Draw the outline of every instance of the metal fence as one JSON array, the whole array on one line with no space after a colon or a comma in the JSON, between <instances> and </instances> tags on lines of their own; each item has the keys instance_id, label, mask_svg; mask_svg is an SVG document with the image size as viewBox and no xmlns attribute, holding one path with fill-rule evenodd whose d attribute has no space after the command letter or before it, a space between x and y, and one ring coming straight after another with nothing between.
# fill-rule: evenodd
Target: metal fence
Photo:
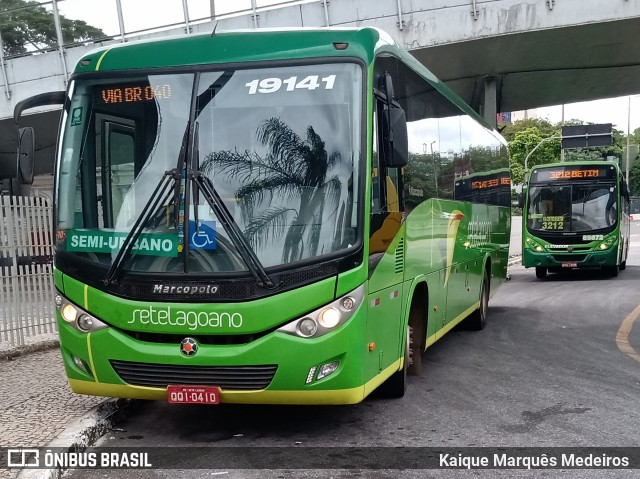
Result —
<instances>
[{"instance_id":1,"label":"metal fence","mask_svg":"<svg viewBox=\"0 0 640 479\"><path fill-rule=\"evenodd\" d=\"M57 331L55 310L53 301L52 252L52 229L51 220L52 206L46 198L32 197L0 196L0 346L23 346L28 342L28 338Z\"/></svg>"}]
</instances>

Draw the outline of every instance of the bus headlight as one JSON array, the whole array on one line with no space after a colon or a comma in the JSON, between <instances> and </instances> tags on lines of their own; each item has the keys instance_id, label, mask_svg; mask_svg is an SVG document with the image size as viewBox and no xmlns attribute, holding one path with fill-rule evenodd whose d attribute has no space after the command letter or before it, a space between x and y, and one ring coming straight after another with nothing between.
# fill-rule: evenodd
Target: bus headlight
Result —
<instances>
[{"instance_id":1,"label":"bus headlight","mask_svg":"<svg viewBox=\"0 0 640 479\"><path fill-rule=\"evenodd\" d=\"M91 330L93 326L93 318L90 316L86 314L81 314L76 321L78 328L82 330L87 332Z\"/></svg>"},{"instance_id":2,"label":"bus headlight","mask_svg":"<svg viewBox=\"0 0 640 479\"><path fill-rule=\"evenodd\" d=\"M613 246L616 240L617 239L613 236L609 236L597 246L601 250L605 250Z\"/></svg>"},{"instance_id":3,"label":"bus headlight","mask_svg":"<svg viewBox=\"0 0 640 479\"><path fill-rule=\"evenodd\" d=\"M81 332L86 333L93 332L108 327L108 325L72 303L66 298L59 293L56 293L55 301L56 306L64 320L75 329Z\"/></svg>"},{"instance_id":4,"label":"bus headlight","mask_svg":"<svg viewBox=\"0 0 640 479\"><path fill-rule=\"evenodd\" d=\"M340 313L335 309L331 307L322 310L319 315L318 320L319 324L326 328L331 329L335 327L340 321Z\"/></svg>"},{"instance_id":5,"label":"bus headlight","mask_svg":"<svg viewBox=\"0 0 640 479\"><path fill-rule=\"evenodd\" d=\"M545 251L544 247L533 240L527 237L526 244L531 250L538 252L541 252Z\"/></svg>"},{"instance_id":6,"label":"bus headlight","mask_svg":"<svg viewBox=\"0 0 640 479\"><path fill-rule=\"evenodd\" d=\"M61 304L60 311L63 318L66 322L73 323L76 319L78 313L77 309L70 303Z\"/></svg>"},{"instance_id":7,"label":"bus headlight","mask_svg":"<svg viewBox=\"0 0 640 479\"><path fill-rule=\"evenodd\" d=\"M333 302L322 307L288 323L278 329L278 331L295 336L306 338L314 338L322 336L335 329L346 322L355 312L362 303L365 289L363 284L354 290Z\"/></svg>"},{"instance_id":8,"label":"bus headlight","mask_svg":"<svg viewBox=\"0 0 640 479\"><path fill-rule=\"evenodd\" d=\"M305 337L311 337L316 333L317 329L317 323L313 319L305 318L298 322L298 329L297 331L298 335Z\"/></svg>"}]
</instances>

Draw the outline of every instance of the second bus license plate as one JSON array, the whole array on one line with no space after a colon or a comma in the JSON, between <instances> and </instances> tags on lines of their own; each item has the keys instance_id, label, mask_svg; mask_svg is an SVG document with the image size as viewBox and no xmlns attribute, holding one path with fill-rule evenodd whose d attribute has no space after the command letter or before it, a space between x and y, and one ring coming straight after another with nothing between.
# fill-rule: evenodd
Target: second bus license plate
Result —
<instances>
[{"instance_id":1,"label":"second bus license plate","mask_svg":"<svg viewBox=\"0 0 640 479\"><path fill-rule=\"evenodd\" d=\"M563 262L562 265L563 268L576 268L577 266L577 262Z\"/></svg>"},{"instance_id":2,"label":"second bus license plate","mask_svg":"<svg viewBox=\"0 0 640 479\"><path fill-rule=\"evenodd\" d=\"M178 404L219 404L219 388L211 386L193 386L167 385L168 401L169 403Z\"/></svg>"}]
</instances>

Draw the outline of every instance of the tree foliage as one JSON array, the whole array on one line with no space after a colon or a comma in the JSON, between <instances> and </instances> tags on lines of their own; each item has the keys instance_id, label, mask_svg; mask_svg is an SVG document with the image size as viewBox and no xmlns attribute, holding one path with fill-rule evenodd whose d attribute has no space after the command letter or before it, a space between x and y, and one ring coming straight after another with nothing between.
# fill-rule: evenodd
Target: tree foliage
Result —
<instances>
[{"instance_id":1,"label":"tree foliage","mask_svg":"<svg viewBox=\"0 0 640 479\"><path fill-rule=\"evenodd\" d=\"M513 184L522 184L525 176L525 160L529 154L526 167L529 171L532 166L547 163L560 162L562 157L561 139L549 139L561 136L562 123L553 124L543 119L526 119L509 124L503 129L502 133L508 141L510 150L510 165ZM621 130L613 129L613 145L603 147L564 149L564 161L595 161L616 158L620 161L623 155L623 148L626 144L627 138ZM640 128L634 131L630 138L631 144L640 144ZM575 119L565 121L564 125L581 125L585 122ZM633 167L630 172L633 178ZM640 164L637 170L640 174ZM640 177L638 181L640 187Z\"/></svg>"},{"instance_id":2,"label":"tree foliage","mask_svg":"<svg viewBox=\"0 0 640 479\"><path fill-rule=\"evenodd\" d=\"M529 171L532 166L559 161L560 157L560 139L549 139L559 135L550 135L544 136L537 127L533 126L515 133L514 138L509 144L510 150L510 163L512 179L512 183L516 184L520 184L524 182L525 166Z\"/></svg>"},{"instance_id":3,"label":"tree foliage","mask_svg":"<svg viewBox=\"0 0 640 479\"><path fill-rule=\"evenodd\" d=\"M216 167L241 181L242 185L235 194L240 201L241 211L247 225L244 232L247 239L254 248L262 247L267 241L283 238L283 251L282 260L285 264L318 254L320 228L325 209L338 203L342 184L338 175L330 175L330 170L342 160L339 153L328 153L324 142L311 126L306 127L306 137L302 138L289 126L277 118L269 118L258 128L257 137L261 144L268 146L268 153L263 157L251 151L222 150L206 155L201 171L209 173ZM272 204L266 209L255 208L267 200Z\"/></svg>"},{"instance_id":4,"label":"tree foliage","mask_svg":"<svg viewBox=\"0 0 640 479\"><path fill-rule=\"evenodd\" d=\"M2 37L4 54L9 56L25 54L29 52L51 48L57 46L57 37L53 13L43 6L39 6L37 2L22 0L3 0L0 9L0 33ZM60 19L63 38L65 44L82 42L105 37L104 32L100 29L92 26L81 20L71 20L60 15Z\"/></svg>"},{"instance_id":5,"label":"tree foliage","mask_svg":"<svg viewBox=\"0 0 640 479\"><path fill-rule=\"evenodd\" d=\"M508 123L502 130L501 133L508 142L514 141L515 135L521 131L531 128L536 128L540 133L542 137L549 137L559 133L559 129L557 125L553 125L549 121L545 119L532 118L530 119L519 120L512 123Z\"/></svg>"}]
</instances>

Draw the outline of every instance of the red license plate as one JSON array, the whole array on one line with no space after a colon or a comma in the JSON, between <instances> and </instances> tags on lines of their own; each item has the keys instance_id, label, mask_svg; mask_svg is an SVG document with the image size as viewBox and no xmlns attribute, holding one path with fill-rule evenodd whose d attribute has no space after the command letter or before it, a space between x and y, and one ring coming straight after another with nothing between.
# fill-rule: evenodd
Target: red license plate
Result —
<instances>
[{"instance_id":1,"label":"red license plate","mask_svg":"<svg viewBox=\"0 0 640 479\"><path fill-rule=\"evenodd\" d=\"M220 391L218 387L206 386L192 386L170 385L167 386L168 400L169 403L178 404L218 404Z\"/></svg>"},{"instance_id":2,"label":"red license plate","mask_svg":"<svg viewBox=\"0 0 640 479\"><path fill-rule=\"evenodd\" d=\"M563 268L577 268L577 262L563 262L562 265Z\"/></svg>"}]
</instances>

